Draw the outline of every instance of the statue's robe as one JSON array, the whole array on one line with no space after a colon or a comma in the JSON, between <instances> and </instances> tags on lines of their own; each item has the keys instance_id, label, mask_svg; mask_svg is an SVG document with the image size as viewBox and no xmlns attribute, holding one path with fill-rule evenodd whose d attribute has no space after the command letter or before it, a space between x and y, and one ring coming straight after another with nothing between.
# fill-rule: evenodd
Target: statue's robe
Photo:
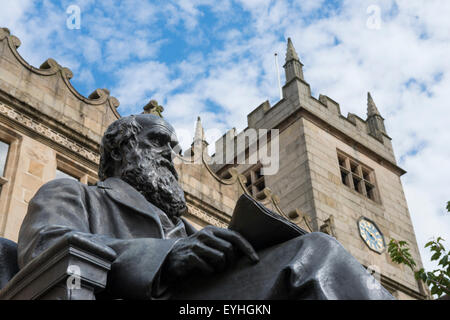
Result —
<instances>
[{"instance_id":1,"label":"statue's robe","mask_svg":"<svg viewBox=\"0 0 450 320\"><path fill-rule=\"evenodd\" d=\"M117 178L109 178L95 186L88 186L71 179L55 179L41 187L31 201L19 234L18 251L18 263L21 268L63 237L78 236L114 250L117 255L108 274L107 287L103 296L130 299L178 298L183 299L390 299L394 298L333 238L323 233L311 233L259 251L260 262L254 264L246 257L239 258L234 265L222 272L209 276L195 275L173 288L160 283L160 275L166 258L177 239L193 234L196 230L183 219L173 222L158 208L127 183Z\"/></svg>"}]
</instances>

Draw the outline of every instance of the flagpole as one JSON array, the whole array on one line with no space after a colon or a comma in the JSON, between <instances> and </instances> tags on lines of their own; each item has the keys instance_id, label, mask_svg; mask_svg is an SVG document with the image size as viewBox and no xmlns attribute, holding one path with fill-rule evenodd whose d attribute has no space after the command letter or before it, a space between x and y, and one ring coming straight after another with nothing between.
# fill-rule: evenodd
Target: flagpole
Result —
<instances>
[{"instance_id":1,"label":"flagpole","mask_svg":"<svg viewBox=\"0 0 450 320\"><path fill-rule=\"evenodd\" d=\"M280 100L284 98L283 97L281 83L279 68L278 63L277 53L274 54L275 58L275 62L277 73L278 83L280 96Z\"/></svg>"}]
</instances>

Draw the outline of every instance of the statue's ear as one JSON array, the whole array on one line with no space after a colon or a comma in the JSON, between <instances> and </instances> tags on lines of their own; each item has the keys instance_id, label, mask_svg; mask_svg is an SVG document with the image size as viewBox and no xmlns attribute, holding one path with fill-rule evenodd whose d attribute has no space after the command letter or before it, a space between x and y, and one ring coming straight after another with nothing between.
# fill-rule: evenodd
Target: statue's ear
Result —
<instances>
[{"instance_id":1,"label":"statue's ear","mask_svg":"<svg viewBox=\"0 0 450 320\"><path fill-rule=\"evenodd\" d=\"M118 149L120 148L114 148L115 149L111 150L111 153L110 154L112 159L116 161L121 161L122 159L122 155L120 150Z\"/></svg>"}]
</instances>

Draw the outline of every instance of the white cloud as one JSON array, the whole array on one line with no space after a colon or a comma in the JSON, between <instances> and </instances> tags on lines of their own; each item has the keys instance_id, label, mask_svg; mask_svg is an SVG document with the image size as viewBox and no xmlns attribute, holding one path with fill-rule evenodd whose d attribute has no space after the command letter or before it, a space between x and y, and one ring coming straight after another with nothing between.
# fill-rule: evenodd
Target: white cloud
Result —
<instances>
[{"instance_id":1,"label":"white cloud","mask_svg":"<svg viewBox=\"0 0 450 320\"><path fill-rule=\"evenodd\" d=\"M18 0L14 1L2 0L0 2L1 11L0 12L0 19L1 27L7 27L12 30L16 30L20 26L21 20L25 13L29 11L32 7L33 1L31 0Z\"/></svg>"},{"instance_id":2,"label":"white cloud","mask_svg":"<svg viewBox=\"0 0 450 320\"><path fill-rule=\"evenodd\" d=\"M308 14L316 10L320 9L325 1L326 0L295 0L294 3L294 7L295 7L304 14Z\"/></svg>"},{"instance_id":3,"label":"white cloud","mask_svg":"<svg viewBox=\"0 0 450 320\"><path fill-rule=\"evenodd\" d=\"M163 11L169 20L169 24L175 25L182 22L187 30L191 30L195 29L198 25L198 18L203 16L203 12L197 8L202 5L209 5L213 4L213 1L207 0L182 0L166 4L163 8Z\"/></svg>"},{"instance_id":4,"label":"white cloud","mask_svg":"<svg viewBox=\"0 0 450 320\"><path fill-rule=\"evenodd\" d=\"M153 61L147 61L149 62L137 63L127 65L115 72L115 75L118 80L117 87L113 89L113 91L117 98L126 106L134 112L142 111L142 107L151 99L156 99L161 103L168 94L168 93L179 85L179 80L170 80L170 72L166 65Z\"/></svg>"},{"instance_id":5,"label":"white cloud","mask_svg":"<svg viewBox=\"0 0 450 320\"><path fill-rule=\"evenodd\" d=\"M82 46L83 50L83 55L88 63L92 63L101 61L102 55L102 51L100 43L98 41L91 38L86 37L79 40Z\"/></svg>"},{"instance_id":6,"label":"white cloud","mask_svg":"<svg viewBox=\"0 0 450 320\"><path fill-rule=\"evenodd\" d=\"M95 79L91 71L87 69L81 69L81 70L78 75L77 73L78 81L83 83L88 87L92 87L92 89L95 85Z\"/></svg>"}]
</instances>

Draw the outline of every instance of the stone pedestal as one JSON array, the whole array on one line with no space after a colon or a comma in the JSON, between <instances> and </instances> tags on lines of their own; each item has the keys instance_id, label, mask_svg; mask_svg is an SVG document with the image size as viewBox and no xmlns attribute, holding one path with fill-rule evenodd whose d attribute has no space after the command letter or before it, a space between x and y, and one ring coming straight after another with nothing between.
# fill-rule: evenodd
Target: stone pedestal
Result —
<instances>
[{"instance_id":1,"label":"stone pedestal","mask_svg":"<svg viewBox=\"0 0 450 320\"><path fill-rule=\"evenodd\" d=\"M31 300L35 299L44 300L48 299L55 300L95 300L95 294L105 288L107 280L107 273L110 269L111 264L115 257L114 250L75 236L59 242L44 252L19 271L0 292L0 300Z\"/></svg>"}]
</instances>

